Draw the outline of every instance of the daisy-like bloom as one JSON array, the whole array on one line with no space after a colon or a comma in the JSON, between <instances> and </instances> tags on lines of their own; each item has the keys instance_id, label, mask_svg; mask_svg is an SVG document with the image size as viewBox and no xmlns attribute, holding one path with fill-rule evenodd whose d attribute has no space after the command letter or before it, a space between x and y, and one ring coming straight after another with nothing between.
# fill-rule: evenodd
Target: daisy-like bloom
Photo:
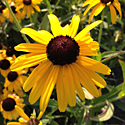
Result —
<instances>
[{"instance_id":1,"label":"daisy-like bloom","mask_svg":"<svg viewBox=\"0 0 125 125\"><path fill-rule=\"evenodd\" d=\"M28 91L32 88L31 92L29 96L29 102L32 104L36 102L41 95L40 102L40 110L44 112L46 108L50 98L52 92L55 85L56 84L57 97L58 101L59 109L63 113L67 107L67 102L71 106L75 106L76 102L75 89L81 99L84 100L85 98L81 85L87 89L94 97L98 97L99 93L96 86L103 88L106 86L106 82L97 74L97 72L109 75L111 70L105 65L85 56L90 56L97 55L97 50L99 46L98 43L91 38L89 31L102 22L103 21L97 21L88 26L76 35L80 21L80 17L77 15L73 15L72 21L70 25L67 24L65 27L61 27L58 19L55 15L51 14L48 17L50 22L53 35L48 32L43 30L39 31L36 31L30 28L22 28L21 32L26 34L40 44L32 43L21 43L14 48L18 51L23 51L31 53L25 55L19 56L20 60L16 61L12 66L12 70L18 70L27 67L31 67L35 65L39 64L32 72L25 82L23 86L24 91Z\"/></svg>"},{"instance_id":2,"label":"daisy-like bloom","mask_svg":"<svg viewBox=\"0 0 125 125\"><path fill-rule=\"evenodd\" d=\"M12 93L13 92L17 93L20 97L20 91L22 91L22 86L25 81L27 77L24 75L22 74L26 73L26 70L20 70L18 71L11 71L8 73L6 78L5 79L4 87L7 88L8 91ZM21 94L22 96L22 93Z\"/></svg>"},{"instance_id":3,"label":"daisy-like bloom","mask_svg":"<svg viewBox=\"0 0 125 125\"><path fill-rule=\"evenodd\" d=\"M90 22L93 17L93 16L97 16L100 12L101 14L101 11L106 7L104 6L109 6L109 7L111 14L111 20L113 25L116 21L117 16L115 8L118 10L120 17L121 19L122 17L121 6L119 2L117 1L119 0L93 0L95 1L91 0L86 0L83 5L83 7L87 5L89 5L85 11L83 15L87 15L86 14L93 6L94 8L91 13L89 17L88 23L89 22L90 24Z\"/></svg>"},{"instance_id":4,"label":"daisy-like bloom","mask_svg":"<svg viewBox=\"0 0 125 125\"><path fill-rule=\"evenodd\" d=\"M24 111L18 106L16 104L15 108L18 113L22 118L19 118L18 121L20 122L11 122L6 124L9 125L42 125L42 121L41 123L40 119L43 114L43 112L40 112L38 117L37 119L35 114L31 114L30 118L26 115Z\"/></svg>"},{"instance_id":5,"label":"daisy-like bloom","mask_svg":"<svg viewBox=\"0 0 125 125\"><path fill-rule=\"evenodd\" d=\"M24 100L18 96L14 94L9 94L5 99L1 101L0 108L2 114L4 118L10 120L15 119L16 120L19 116L19 115L15 109L15 105L19 106L21 108L25 107L24 106L23 102Z\"/></svg>"},{"instance_id":6,"label":"daisy-like bloom","mask_svg":"<svg viewBox=\"0 0 125 125\"><path fill-rule=\"evenodd\" d=\"M16 59L16 57L12 48L8 48L8 49L2 51L2 54L3 58L12 57L14 59Z\"/></svg>"},{"instance_id":7,"label":"daisy-like bloom","mask_svg":"<svg viewBox=\"0 0 125 125\"><path fill-rule=\"evenodd\" d=\"M7 75L10 71L10 67L12 64L13 62L14 64L14 60L16 60L11 57L7 57L7 58L0 60L0 72L2 76L6 77Z\"/></svg>"},{"instance_id":8,"label":"daisy-like bloom","mask_svg":"<svg viewBox=\"0 0 125 125\"><path fill-rule=\"evenodd\" d=\"M24 17L26 14L29 19L30 15L35 13L34 9L38 11L39 13L40 11L40 9L38 5L36 4L40 4L41 1L44 1L42 0L16 0L16 4L17 8L16 10L20 10L22 7L23 9L22 13Z\"/></svg>"},{"instance_id":9,"label":"daisy-like bloom","mask_svg":"<svg viewBox=\"0 0 125 125\"><path fill-rule=\"evenodd\" d=\"M24 17L20 11L15 9L17 8L16 7L14 3L12 2L10 7L11 7L12 10L16 18L19 20L23 19ZM8 8L5 9L5 14L3 15L6 15L7 19L8 17L10 21L13 22L13 18Z\"/></svg>"}]
</instances>

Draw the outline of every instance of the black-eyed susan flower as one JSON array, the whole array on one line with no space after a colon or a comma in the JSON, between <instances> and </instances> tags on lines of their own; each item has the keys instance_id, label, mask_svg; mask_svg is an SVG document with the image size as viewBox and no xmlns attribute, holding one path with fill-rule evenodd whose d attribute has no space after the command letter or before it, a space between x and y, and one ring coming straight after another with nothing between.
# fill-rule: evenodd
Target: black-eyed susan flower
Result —
<instances>
[{"instance_id":1,"label":"black-eyed susan flower","mask_svg":"<svg viewBox=\"0 0 125 125\"><path fill-rule=\"evenodd\" d=\"M116 18L117 16L115 8L118 10L118 11L121 19L122 17L121 6L119 2L117 1L119 0L93 0L95 1L91 0L86 0L83 5L83 7L87 5L89 5L85 11L83 15L87 15L85 14L93 7L94 7L89 17L88 23L89 22L90 24L90 22L93 17L93 16L97 16L100 12L101 14L101 11L106 7L104 6L109 6L109 7L111 14L111 20L113 25L116 21Z\"/></svg>"},{"instance_id":2,"label":"black-eyed susan flower","mask_svg":"<svg viewBox=\"0 0 125 125\"><path fill-rule=\"evenodd\" d=\"M103 21L97 21L89 25L76 35L80 21L80 17L77 15L73 15L72 21L70 25L67 24L65 27L61 27L58 19L55 15L51 14L48 17L50 22L53 35L48 32L44 30L38 31L28 28L24 28L20 31L26 34L40 44L32 43L22 43L14 48L19 51L31 52L25 55L19 56L19 60L14 63L11 68L16 71L26 67L31 67L35 65L39 64L32 72L26 81L23 86L24 91L28 91L32 88L31 92L29 96L29 102L32 104L36 102L41 95L40 102L40 110L44 112L46 108L52 92L55 85L56 84L57 97L58 101L59 109L63 113L66 109L68 104L71 106L75 106L76 102L75 89L81 99L84 100L85 96L81 86L82 85L95 97L99 97L99 92L96 87L104 88L106 86L106 82L96 72L109 75L111 70L105 65L85 56L92 56L97 54L97 50L99 47L98 43L91 38L89 31L102 22Z\"/></svg>"},{"instance_id":3,"label":"black-eyed susan flower","mask_svg":"<svg viewBox=\"0 0 125 125\"><path fill-rule=\"evenodd\" d=\"M40 9L38 5L36 4L40 4L41 1L44 1L42 0L16 0L16 4L17 8L16 10L21 10L19 9L23 8L22 13L24 17L26 14L29 19L30 15L35 13L34 9L38 11L39 13L40 11Z\"/></svg>"},{"instance_id":4,"label":"black-eyed susan flower","mask_svg":"<svg viewBox=\"0 0 125 125\"><path fill-rule=\"evenodd\" d=\"M11 58L13 57L8 57L6 58L2 58L4 59L0 60L0 72L2 76L6 77L7 75L10 71L10 67L12 63L13 63L15 59Z\"/></svg>"},{"instance_id":5,"label":"black-eyed susan flower","mask_svg":"<svg viewBox=\"0 0 125 125\"><path fill-rule=\"evenodd\" d=\"M12 10L16 18L19 20L23 19L24 17L20 11L21 10L16 10L16 7L14 3L12 2L10 7L11 7ZM8 8L5 9L5 13L4 16L5 14L7 18L12 22L13 22L13 18Z\"/></svg>"},{"instance_id":6,"label":"black-eyed susan flower","mask_svg":"<svg viewBox=\"0 0 125 125\"><path fill-rule=\"evenodd\" d=\"M3 58L12 57L14 59L16 59L16 57L12 48L8 48L8 49L2 51L2 54Z\"/></svg>"},{"instance_id":7,"label":"black-eyed susan flower","mask_svg":"<svg viewBox=\"0 0 125 125\"><path fill-rule=\"evenodd\" d=\"M9 125L42 125L42 121L41 123L40 119L43 114L43 112L40 112L38 117L37 119L35 113L33 114L31 114L30 118L26 115L24 111L18 106L15 106L16 111L18 112L21 117L20 119L19 117L19 122L11 122L6 124Z\"/></svg>"},{"instance_id":8,"label":"black-eyed susan flower","mask_svg":"<svg viewBox=\"0 0 125 125\"><path fill-rule=\"evenodd\" d=\"M23 102L24 100L18 96L14 94L9 94L5 99L1 101L0 108L2 114L4 118L10 120L15 119L16 120L19 116L19 115L15 109L15 105L19 106L21 108L25 107L24 106Z\"/></svg>"},{"instance_id":9,"label":"black-eyed susan flower","mask_svg":"<svg viewBox=\"0 0 125 125\"><path fill-rule=\"evenodd\" d=\"M28 71L24 70L20 70L18 71L11 71L8 73L6 78L5 79L4 87L7 88L8 91L12 93L13 92L17 93L20 97L20 91L22 91L22 86L27 77L24 75L22 75ZM22 96L22 93L21 94Z\"/></svg>"}]
</instances>

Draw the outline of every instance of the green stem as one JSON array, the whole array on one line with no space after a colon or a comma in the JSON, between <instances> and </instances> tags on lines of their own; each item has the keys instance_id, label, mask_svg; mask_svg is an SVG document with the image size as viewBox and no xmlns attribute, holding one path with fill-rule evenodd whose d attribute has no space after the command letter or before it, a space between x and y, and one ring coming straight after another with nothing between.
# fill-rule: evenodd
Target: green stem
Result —
<instances>
[{"instance_id":1,"label":"green stem","mask_svg":"<svg viewBox=\"0 0 125 125\"><path fill-rule=\"evenodd\" d=\"M47 6L49 14L52 14L52 10L50 2L48 0L44 0Z\"/></svg>"},{"instance_id":2,"label":"green stem","mask_svg":"<svg viewBox=\"0 0 125 125\"><path fill-rule=\"evenodd\" d=\"M19 32L22 28L20 25L13 12L7 1L8 0L4 0L5 3L7 7L8 8L11 15L12 16L15 23L19 30ZM24 35L26 34L22 34L22 35L24 39L27 43L30 43L26 36Z\"/></svg>"},{"instance_id":3,"label":"green stem","mask_svg":"<svg viewBox=\"0 0 125 125\"><path fill-rule=\"evenodd\" d=\"M58 0L56 3L56 4L53 10L52 9L52 13L54 13L56 8L58 5L60 1L61 0Z\"/></svg>"},{"instance_id":4,"label":"green stem","mask_svg":"<svg viewBox=\"0 0 125 125\"><path fill-rule=\"evenodd\" d=\"M123 122L124 124L125 122L125 120L122 119L118 117L113 115L113 117Z\"/></svg>"},{"instance_id":5,"label":"green stem","mask_svg":"<svg viewBox=\"0 0 125 125\"><path fill-rule=\"evenodd\" d=\"M104 59L100 62L104 62L116 57L120 55L121 55L125 54L125 51L121 51L115 55L112 56Z\"/></svg>"},{"instance_id":6,"label":"green stem","mask_svg":"<svg viewBox=\"0 0 125 125\"><path fill-rule=\"evenodd\" d=\"M102 34L103 22L101 23L99 33L98 40L99 46L100 44ZM103 21L104 20L104 9L101 16L101 20Z\"/></svg>"},{"instance_id":7,"label":"green stem","mask_svg":"<svg viewBox=\"0 0 125 125\"><path fill-rule=\"evenodd\" d=\"M97 104L92 106L91 104L89 107L90 109L98 107L103 105L107 102L105 101L103 102L101 102ZM117 97L109 100L107 101L110 102L116 101L124 97L125 96L121 97Z\"/></svg>"}]
</instances>

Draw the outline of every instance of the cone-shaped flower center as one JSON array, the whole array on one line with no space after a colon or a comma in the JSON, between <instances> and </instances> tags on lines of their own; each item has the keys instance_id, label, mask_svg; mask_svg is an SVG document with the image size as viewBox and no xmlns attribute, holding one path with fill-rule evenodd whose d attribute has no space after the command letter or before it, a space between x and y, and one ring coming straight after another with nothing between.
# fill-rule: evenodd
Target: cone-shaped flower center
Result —
<instances>
[{"instance_id":1,"label":"cone-shaped flower center","mask_svg":"<svg viewBox=\"0 0 125 125\"><path fill-rule=\"evenodd\" d=\"M39 124L39 120L35 119L37 118L32 118L28 121L28 125L38 125Z\"/></svg>"},{"instance_id":2,"label":"cone-shaped flower center","mask_svg":"<svg viewBox=\"0 0 125 125\"><path fill-rule=\"evenodd\" d=\"M18 76L17 72L13 71L10 71L7 76L8 80L12 82L12 81L16 80L16 79Z\"/></svg>"},{"instance_id":3,"label":"cone-shaped flower center","mask_svg":"<svg viewBox=\"0 0 125 125\"><path fill-rule=\"evenodd\" d=\"M8 57L12 57L14 53L12 52L14 51L10 48L6 50L6 54Z\"/></svg>"},{"instance_id":4,"label":"cone-shaped flower center","mask_svg":"<svg viewBox=\"0 0 125 125\"><path fill-rule=\"evenodd\" d=\"M2 108L6 111L12 111L14 108L16 104L15 100L9 97L5 99L4 99L2 103Z\"/></svg>"},{"instance_id":5,"label":"cone-shaped flower center","mask_svg":"<svg viewBox=\"0 0 125 125\"><path fill-rule=\"evenodd\" d=\"M77 42L72 38L68 36L58 36L53 39L51 39L51 40L47 46L47 56L50 61L55 65L62 65L69 64L76 61L77 57L79 54L79 47Z\"/></svg>"},{"instance_id":6,"label":"cone-shaped flower center","mask_svg":"<svg viewBox=\"0 0 125 125\"><path fill-rule=\"evenodd\" d=\"M115 1L113 0L101 0L102 3L106 4L110 2L113 3Z\"/></svg>"},{"instance_id":7,"label":"cone-shaped flower center","mask_svg":"<svg viewBox=\"0 0 125 125\"><path fill-rule=\"evenodd\" d=\"M5 59L4 59L0 61L0 68L4 70L8 69L10 67L10 63L9 60Z\"/></svg>"},{"instance_id":8,"label":"cone-shaped flower center","mask_svg":"<svg viewBox=\"0 0 125 125\"><path fill-rule=\"evenodd\" d=\"M16 14L17 13L16 8L15 6L11 6L11 8L14 14Z\"/></svg>"},{"instance_id":9,"label":"cone-shaped flower center","mask_svg":"<svg viewBox=\"0 0 125 125\"><path fill-rule=\"evenodd\" d=\"M23 0L23 3L26 5L31 5L32 1L30 0Z\"/></svg>"},{"instance_id":10,"label":"cone-shaped flower center","mask_svg":"<svg viewBox=\"0 0 125 125\"><path fill-rule=\"evenodd\" d=\"M0 51L3 47L1 43L0 42Z\"/></svg>"}]
</instances>

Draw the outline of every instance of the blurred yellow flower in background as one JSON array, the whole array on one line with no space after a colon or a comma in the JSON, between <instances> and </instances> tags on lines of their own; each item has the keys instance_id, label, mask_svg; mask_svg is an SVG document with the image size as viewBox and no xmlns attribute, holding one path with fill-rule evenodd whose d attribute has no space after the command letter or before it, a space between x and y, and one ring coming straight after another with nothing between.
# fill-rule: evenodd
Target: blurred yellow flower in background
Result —
<instances>
[{"instance_id":1,"label":"blurred yellow flower in background","mask_svg":"<svg viewBox=\"0 0 125 125\"><path fill-rule=\"evenodd\" d=\"M116 18L117 16L115 8L118 10L120 17L121 19L122 17L121 6L119 2L117 1L119 0L86 0L83 5L84 8L86 5L89 5L83 14L83 15L87 15L85 14L93 7L94 7L89 17L88 23L89 22L90 23L93 17L93 16L97 16L100 12L101 14L101 11L106 7L104 6L109 6L109 7L111 14L111 20L113 25L116 21Z\"/></svg>"},{"instance_id":2,"label":"blurred yellow flower in background","mask_svg":"<svg viewBox=\"0 0 125 125\"><path fill-rule=\"evenodd\" d=\"M42 0L16 0L16 2L15 2L17 7L16 11L17 9L17 11L21 9L23 9L22 12L23 16L27 15L28 19L30 16L30 15L35 13L34 9L38 11L39 13L40 11L40 9L38 5L36 4L40 4L41 1L44 1Z\"/></svg>"}]
</instances>

